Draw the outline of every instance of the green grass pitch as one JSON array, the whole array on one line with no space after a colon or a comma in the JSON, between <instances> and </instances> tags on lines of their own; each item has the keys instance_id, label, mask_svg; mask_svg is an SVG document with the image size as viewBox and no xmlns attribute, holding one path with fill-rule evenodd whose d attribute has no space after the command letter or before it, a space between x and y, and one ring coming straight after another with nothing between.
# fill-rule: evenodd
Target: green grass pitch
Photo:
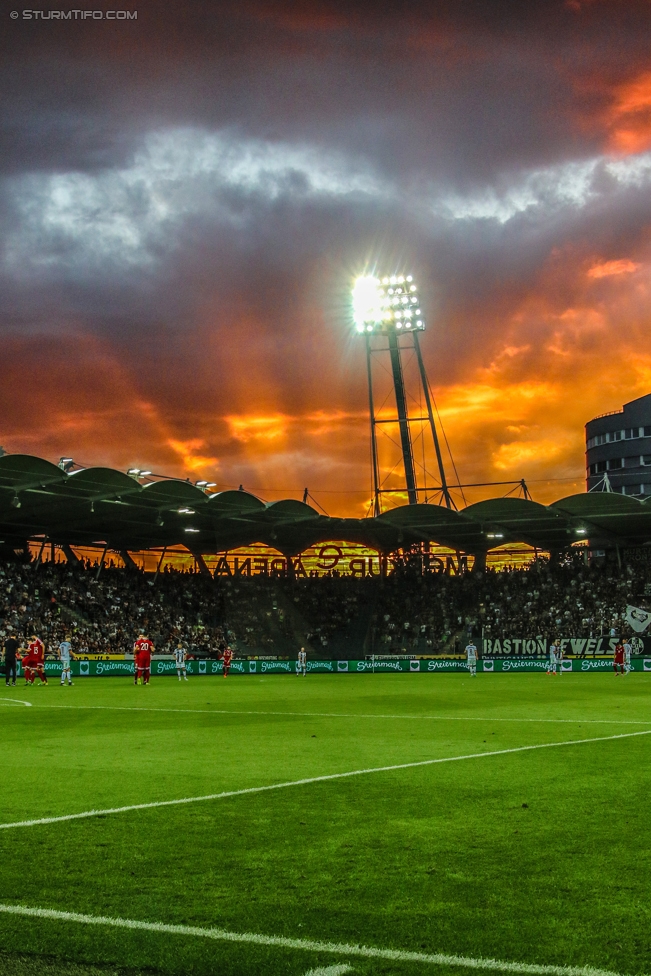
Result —
<instances>
[{"instance_id":1,"label":"green grass pitch","mask_svg":"<svg viewBox=\"0 0 651 976\"><path fill-rule=\"evenodd\" d=\"M651 973L651 734L380 772L207 801L0 830L0 903L244 933L555 966L593 966L625 974ZM651 730L651 683L645 676L581 675L395 675L207 678L154 680L146 689L119 678L78 680L74 686L0 690L0 822L4 823L228 791L359 769ZM222 976L303 976L310 971L361 974L469 973L467 968L197 937L0 914L0 973L12 976L88 976L100 973L218 974Z\"/></svg>"}]
</instances>

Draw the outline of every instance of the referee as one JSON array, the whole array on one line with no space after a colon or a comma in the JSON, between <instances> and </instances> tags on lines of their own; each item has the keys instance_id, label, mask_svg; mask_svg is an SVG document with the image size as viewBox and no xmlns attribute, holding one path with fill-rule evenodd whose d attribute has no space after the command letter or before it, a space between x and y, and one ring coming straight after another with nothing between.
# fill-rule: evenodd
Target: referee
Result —
<instances>
[{"instance_id":1,"label":"referee","mask_svg":"<svg viewBox=\"0 0 651 976\"><path fill-rule=\"evenodd\" d=\"M11 677L11 685L16 686L16 658L19 647L19 640L11 633L4 642L5 677L6 685L9 686Z\"/></svg>"}]
</instances>

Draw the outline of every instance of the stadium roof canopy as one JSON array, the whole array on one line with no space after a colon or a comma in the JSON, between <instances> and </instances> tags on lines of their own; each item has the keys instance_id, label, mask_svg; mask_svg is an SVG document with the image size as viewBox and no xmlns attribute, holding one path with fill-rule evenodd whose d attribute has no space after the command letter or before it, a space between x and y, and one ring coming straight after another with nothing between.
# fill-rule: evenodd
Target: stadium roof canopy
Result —
<instances>
[{"instance_id":1,"label":"stadium roof canopy","mask_svg":"<svg viewBox=\"0 0 651 976\"><path fill-rule=\"evenodd\" d=\"M292 556L315 544L337 540L357 542L385 552L428 541L469 553L485 552L510 542L523 542L544 550L559 550L586 538L595 547L651 545L651 503L614 493L575 494L546 506L528 500L508 497L483 501L456 512L439 506L424 504L396 508L372 519L346 519L324 516L308 505L292 499L266 503L244 490L210 493L185 480L165 479L142 484L134 477L103 466L67 472L39 457L6 454L0 458L0 542L7 546L24 546L27 539L45 539L59 545L104 546L120 552L185 545L193 554L211 554L260 542Z\"/></svg>"}]
</instances>

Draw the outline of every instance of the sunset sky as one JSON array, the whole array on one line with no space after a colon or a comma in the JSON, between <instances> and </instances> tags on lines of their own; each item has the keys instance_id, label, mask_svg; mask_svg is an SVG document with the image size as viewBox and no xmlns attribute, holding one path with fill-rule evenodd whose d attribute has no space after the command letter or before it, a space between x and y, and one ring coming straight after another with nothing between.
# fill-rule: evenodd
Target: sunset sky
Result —
<instances>
[{"instance_id":1,"label":"sunset sky","mask_svg":"<svg viewBox=\"0 0 651 976\"><path fill-rule=\"evenodd\" d=\"M2 4L0 196L0 442L6 450L156 472L248 488L265 498L300 497L305 486L332 515L364 515L371 481L364 351L352 328L349 293L356 274L409 269L419 283L428 328L422 339L424 358L459 476L463 482L528 479L534 499L546 502L585 488L583 423L651 390L651 3L629 0L391 2L132 2L136 21L28 21L13 3ZM383 450L384 476L393 465L389 444ZM95 0L95 11L118 8Z\"/></svg>"}]
</instances>

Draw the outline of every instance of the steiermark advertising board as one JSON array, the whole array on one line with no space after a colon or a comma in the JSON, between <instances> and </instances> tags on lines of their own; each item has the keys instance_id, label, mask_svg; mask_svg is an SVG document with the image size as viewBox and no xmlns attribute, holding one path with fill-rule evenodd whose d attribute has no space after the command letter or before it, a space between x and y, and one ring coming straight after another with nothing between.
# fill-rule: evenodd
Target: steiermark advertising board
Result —
<instances>
[{"instance_id":1,"label":"steiermark advertising board","mask_svg":"<svg viewBox=\"0 0 651 976\"><path fill-rule=\"evenodd\" d=\"M424 673L468 672L466 661L455 659L432 659L408 660L359 660L307 661L307 674ZM549 660L543 657L531 658L518 656L513 658L485 658L477 661L477 671L486 673L509 672L546 672ZM132 661L78 660L70 662L73 677L133 676L134 666ZM231 664L230 675L297 675L297 662L292 660L279 661L235 659ZM584 673L613 672L613 660L607 658L565 659L556 667L563 672L579 672ZM193 660L185 662L188 676L223 675L223 662L212 660ZM173 660L153 659L151 669L152 677L177 676L176 666ZM632 671L651 673L651 657L633 658ZM60 661L45 661L46 675L54 678L60 676L62 668ZM22 676L22 668L18 663L17 674Z\"/></svg>"}]
</instances>

